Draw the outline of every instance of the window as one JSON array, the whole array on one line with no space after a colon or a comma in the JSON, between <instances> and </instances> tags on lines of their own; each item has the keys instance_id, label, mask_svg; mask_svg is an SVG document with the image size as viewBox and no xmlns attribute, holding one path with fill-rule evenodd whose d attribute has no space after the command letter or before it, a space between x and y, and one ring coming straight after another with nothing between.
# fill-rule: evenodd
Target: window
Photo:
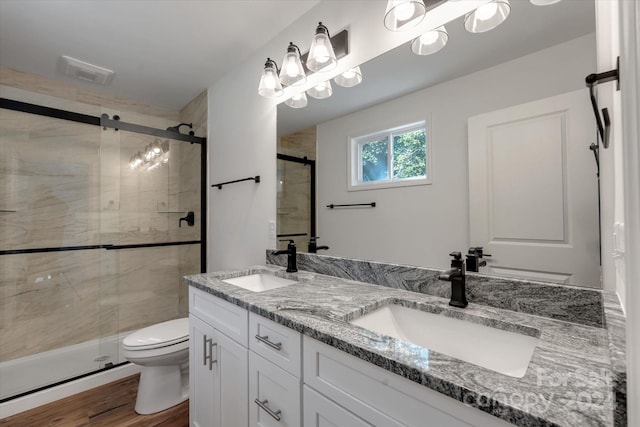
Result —
<instances>
[{"instance_id":1,"label":"window","mask_svg":"<svg viewBox=\"0 0 640 427\"><path fill-rule=\"evenodd\" d=\"M361 190L375 188L430 184L431 180L429 144L427 140L426 121L424 121L352 138L350 145L350 175L349 190Z\"/></svg>"}]
</instances>

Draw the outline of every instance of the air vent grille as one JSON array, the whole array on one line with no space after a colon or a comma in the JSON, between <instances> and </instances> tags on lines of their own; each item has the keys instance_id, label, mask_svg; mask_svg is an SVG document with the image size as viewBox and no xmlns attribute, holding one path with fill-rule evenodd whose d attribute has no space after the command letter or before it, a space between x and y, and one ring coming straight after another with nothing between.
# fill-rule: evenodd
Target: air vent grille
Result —
<instances>
[{"instance_id":1,"label":"air vent grille","mask_svg":"<svg viewBox=\"0 0 640 427\"><path fill-rule=\"evenodd\" d=\"M112 80L115 73L114 71L101 67L67 56L62 56L63 70L65 74L79 79L85 81L102 85L108 85Z\"/></svg>"}]
</instances>

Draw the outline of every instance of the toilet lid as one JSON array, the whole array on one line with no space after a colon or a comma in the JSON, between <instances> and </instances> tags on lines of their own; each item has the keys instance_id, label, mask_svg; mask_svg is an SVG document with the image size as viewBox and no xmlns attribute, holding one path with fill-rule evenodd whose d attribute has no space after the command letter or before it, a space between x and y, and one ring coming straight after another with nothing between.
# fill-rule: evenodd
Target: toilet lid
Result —
<instances>
[{"instance_id":1,"label":"toilet lid","mask_svg":"<svg viewBox=\"0 0 640 427\"><path fill-rule=\"evenodd\" d=\"M149 349L163 347L186 341L189 337L189 327L188 318L180 318L153 325L139 330L127 336L123 341L123 347L127 349Z\"/></svg>"}]
</instances>

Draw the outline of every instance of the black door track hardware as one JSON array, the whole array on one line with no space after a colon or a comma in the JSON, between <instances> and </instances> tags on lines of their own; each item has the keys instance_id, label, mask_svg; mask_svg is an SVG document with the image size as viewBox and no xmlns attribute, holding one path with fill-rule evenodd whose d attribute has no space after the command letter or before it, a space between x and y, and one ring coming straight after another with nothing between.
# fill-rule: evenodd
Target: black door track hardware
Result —
<instances>
[{"instance_id":1,"label":"black door track hardware","mask_svg":"<svg viewBox=\"0 0 640 427\"><path fill-rule=\"evenodd\" d=\"M599 84L617 80L617 90L620 90L619 71L619 56L617 59L616 69L601 73L593 74L588 75L585 80L587 86L590 92L590 99L595 116L599 134L604 148L608 148L609 145L610 129L611 122L609 112L607 108L602 108L602 120L600 116L600 112L597 101L595 87Z\"/></svg>"}]
</instances>

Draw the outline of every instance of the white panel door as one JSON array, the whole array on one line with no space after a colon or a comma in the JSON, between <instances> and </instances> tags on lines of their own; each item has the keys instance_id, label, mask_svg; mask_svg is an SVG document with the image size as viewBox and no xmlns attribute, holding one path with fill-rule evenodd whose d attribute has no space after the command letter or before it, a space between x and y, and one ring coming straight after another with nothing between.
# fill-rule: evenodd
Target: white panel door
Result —
<instances>
[{"instance_id":1,"label":"white panel door","mask_svg":"<svg viewBox=\"0 0 640 427\"><path fill-rule=\"evenodd\" d=\"M550 280L591 287L600 287L599 238L597 180L595 159L588 146L595 141L595 125L589 101L588 92L584 89L472 117L468 121L470 220L470 246L483 246L492 257L488 259L488 273L542 280Z\"/></svg>"}]
</instances>

